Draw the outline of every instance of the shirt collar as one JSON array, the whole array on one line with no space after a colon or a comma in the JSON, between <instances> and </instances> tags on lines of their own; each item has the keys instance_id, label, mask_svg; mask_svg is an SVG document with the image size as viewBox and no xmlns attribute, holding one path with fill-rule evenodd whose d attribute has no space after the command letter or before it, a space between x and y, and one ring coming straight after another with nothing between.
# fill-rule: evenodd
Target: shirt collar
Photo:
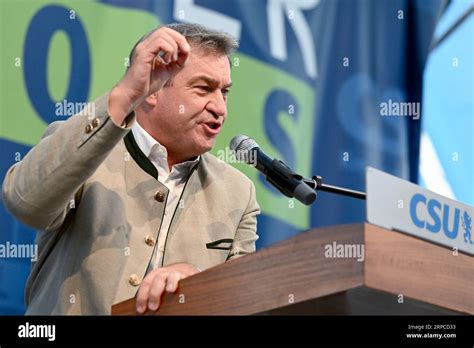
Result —
<instances>
[{"instance_id":1,"label":"shirt collar","mask_svg":"<svg viewBox=\"0 0 474 348\"><path fill-rule=\"evenodd\" d=\"M131 130L138 146L145 156L148 157L157 168L159 172L163 172L169 174L169 170L167 158L167 149L154 138L136 121L132 126ZM197 156L194 160L190 160L174 165L172 169L181 172L185 171L187 172L193 168L200 160L200 156Z\"/></svg>"}]
</instances>

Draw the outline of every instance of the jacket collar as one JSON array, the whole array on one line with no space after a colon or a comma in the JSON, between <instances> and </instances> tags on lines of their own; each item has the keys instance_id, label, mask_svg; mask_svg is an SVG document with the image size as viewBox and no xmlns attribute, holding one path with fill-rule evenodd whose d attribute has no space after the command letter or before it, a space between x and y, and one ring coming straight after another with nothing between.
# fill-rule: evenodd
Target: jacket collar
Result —
<instances>
[{"instance_id":1,"label":"jacket collar","mask_svg":"<svg viewBox=\"0 0 474 348\"><path fill-rule=\"evenodd\" d=\"M124 141L126 148L130 155L133 159L140 167L144 171L157 180L158 180L158 171L154 164L151 161L143 152L138 145L131 131L125 136ZM201 165L203 156L199 156L196 160L196 162L190 170L189 175Z\"/></svg>"},{"instance_id":2,"label":"jacket collar","mask_svg":"<svg viewBox=\"0 0 474 348\"><path fill-rule=\"evenodd\" d=\"M152 136L136 121L133 125L131 130L138 146L145 156L149 158L152 163L157 167L159 174L167 177L171 174L168 165L168 150ZM200 156L197 156L194 160L190 160L179 163L173 166L174 175L178 175L182 177L186 177L190 170L198 161Z\"/></svg>"}]
</instances>

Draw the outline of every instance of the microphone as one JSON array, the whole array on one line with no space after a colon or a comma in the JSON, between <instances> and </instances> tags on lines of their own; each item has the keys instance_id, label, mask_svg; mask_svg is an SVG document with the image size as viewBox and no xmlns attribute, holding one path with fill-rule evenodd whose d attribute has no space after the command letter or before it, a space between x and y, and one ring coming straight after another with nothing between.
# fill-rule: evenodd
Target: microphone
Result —
<instances>
[{"instance_id":1,"label":"microphone","mask_svg":"<svg viewBox=\"0 0 474 348\"><path fill-rule=\"evenodd\" d=\"M315 190L305 183L302 176L295 173L283 162L277 159L272 159L264 153L254 139L243 135L237 135L230 141L230 148L238 160L256 167L256 169L263 173L268 181L287 197L295 198L305 205L310 205L316 198L316 194Z\"/></svg>"}]
</instances>

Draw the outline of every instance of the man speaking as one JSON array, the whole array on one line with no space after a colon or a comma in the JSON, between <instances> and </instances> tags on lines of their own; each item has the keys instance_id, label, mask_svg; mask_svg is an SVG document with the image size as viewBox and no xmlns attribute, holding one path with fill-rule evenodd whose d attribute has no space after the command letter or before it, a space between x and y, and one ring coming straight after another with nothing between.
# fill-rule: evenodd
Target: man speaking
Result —
<instances>
[{"instance_id":1,"label":"man speaking","mask_svg":"<svg viewBox=\"0 0 474 348\"><path fill-rule=\"evenodd\" d=\"M228 260L255 251L256 231L256 217L259 211L252 182L240 172L207 153L213 146L227 116L226 100L231 84L230 54L237 48L237 42L229 35L194 24L171 24L153 31L142 38L132 49L130 66L125 75L111 91L94 102L93 114L73 116L66 121L51 123L41 141L21 161L10 168L3 183L3 196L6 206L18 219L39 230L37 237L39 256L33 267L26 286L27 314L110 314L111 305L136 296L138 313L158 310L162 293L176 291L179 280Z\"/></svg>"}]
</instances>

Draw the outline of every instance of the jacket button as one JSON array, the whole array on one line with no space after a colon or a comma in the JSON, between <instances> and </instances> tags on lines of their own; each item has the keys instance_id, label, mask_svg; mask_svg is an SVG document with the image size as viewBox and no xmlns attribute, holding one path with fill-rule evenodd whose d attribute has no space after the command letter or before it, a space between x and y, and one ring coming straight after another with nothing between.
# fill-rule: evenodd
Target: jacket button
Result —
<instances>
[{"instance_id":1,"label":"jacket button","mask_svg":"<svg viewBox=\"0 0 474 348\"><path fill-rule=\"evenodd\" d=\"M88 134L93 130L93 126L91 124L87 124L85 128L85 132Z\"/></svg>"},{"instance_id":2,"label":"jacket button","mask_svg":"<svg viewBox=\"0 0 474 348\"><path fill-rule=\"evenodd\" d=\"M156 242L156 239L150 235L147 235L145 238L145 243L149 246L154 246Z\"/></svg>"},{"instance_id":3,"label":"jacket button","mask_svg":"<svg viewBox=\"0 0 474 348\"><path fill-rule=\"evenodd\" d=\"M95 118L92 122L92 125L94 128L99 126L100 124L100 120L99 118Z\"/></svg>"},{"instance_id":4,"label":"jacket button","mask_svg":"<svg viewBox=\"0 0 474 348\"><path fill-rule=\"evenodd\" d=\"M158 191L156 192L154 197L156 201L160 202L164 202L165 196L166 196L164 192L160 191Z\"/></svg>"},{"instance_id":5,"label":"jacket button","mask_svg":"<svg viewBox=\"0 0 474 348\"><path fill-rule=\"evenodd\" d=\"M135 286L141 285L140 284L141 282L139 278L136 274L131 274L129 277L128 282L129 280L130 285Z\"/></svg>"}]
</instances>

